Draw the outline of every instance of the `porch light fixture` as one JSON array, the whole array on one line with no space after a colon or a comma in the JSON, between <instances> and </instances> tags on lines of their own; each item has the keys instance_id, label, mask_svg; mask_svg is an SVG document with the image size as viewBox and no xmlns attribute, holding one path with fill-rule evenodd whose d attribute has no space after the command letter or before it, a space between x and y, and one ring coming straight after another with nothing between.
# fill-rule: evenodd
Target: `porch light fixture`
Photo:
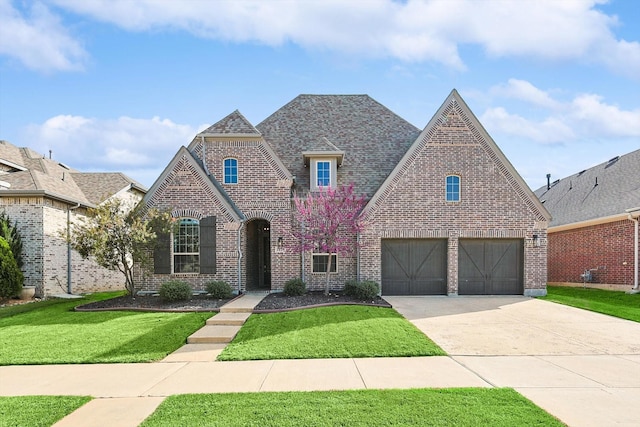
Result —
<instances>
[{"instance_id":1,"label":"porch light fixture","mask_svg":"<svg viewBox=\"0 0 640 427\"><path fill-rule=\"evenodd\" d=\"M283 242L283 237L279 236L281 237L278 237L277 242L277 246L280 247L282 246Z\"/></svg>"},{"instance_id":2,"label":"porch light fixture","mask_svg":"<svg viewBox=\"0 0 640 427\"><path fill-rule=\"evenodd\" d=\"M536 247L540 247L541 245L541 240L537 234L535 234L531 237L533 237L533 246Z\"/></svg>"}]
</instances>

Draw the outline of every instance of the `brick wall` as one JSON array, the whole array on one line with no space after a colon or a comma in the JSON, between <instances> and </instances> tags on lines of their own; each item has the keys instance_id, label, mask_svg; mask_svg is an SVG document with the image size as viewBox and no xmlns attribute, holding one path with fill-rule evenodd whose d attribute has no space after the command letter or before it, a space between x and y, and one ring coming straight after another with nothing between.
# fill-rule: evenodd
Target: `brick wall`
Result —
<instances>
[{"instance_id":1,"label":"brick wall","mask_svg":"<svg viewBox=\"0 0 640 427\"><path fill-rule=\"evenodd\" d=\"M634 263L634 223L628 220L614 222L558 232L549 233L549 248L548 269L550 282L584 282L580 276L587 269L598 269L592 272L594 283L625 285L633 285Z\"/></svg>"},{"instance_id":2,"label":"brick wall","mask_svg":"<svg viewBox=\"0 0 640 427\"><path fill-rule=\"evenodd\" d=\"M36 286L36 296L44 296L67 292L67 245L65 239L67 224L67 213L68 205L42 197L20 198L2 197L0 206L17 224L23 243L23 250L25 286ZM72 275L71 273L72 293L77 294L124 289L124 278L120 272L115 272L102 268L90 259L85 260L73 249L71 253ZM71 210L70 220L74 222L87 213L84 209Z\"/></svg>"},{"instance_id":3,"label":"brick wall","mask_svg":"<svg viewBox=\"0 0 640 427\"><path fill-rule=\"evenodd\" d=\"M414 151L409 153L411 159L384 191L381 197L371 204L367 219L371 225L363 234L363 245L361 263L362 278L381 282L381 238L448 238L448 294L456 294L458 286L458 238L516 238L525 240L524 294L544 293L546 282L546 223L498 157L493 149L453 104L446 113L424 138ZM461 186L459 202L446 202L445 197L445 179L447 175L460 175ZM532 239L534 234L539 236L541 245L535 248Z\"/></svg>"}]
</instances>

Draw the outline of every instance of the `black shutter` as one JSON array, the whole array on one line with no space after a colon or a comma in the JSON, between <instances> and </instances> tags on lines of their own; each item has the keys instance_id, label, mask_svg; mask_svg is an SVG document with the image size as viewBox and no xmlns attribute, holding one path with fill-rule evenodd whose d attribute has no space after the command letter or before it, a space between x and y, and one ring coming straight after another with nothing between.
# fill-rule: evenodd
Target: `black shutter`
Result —
<instances>
[{"instance_id":1,"label":"black shutter","mask_svg":"<svg viewBox=\"0 0 640 427\"><path fill-rule=\"evenodd\" d=\"M209 216L211 217L206 217L200 220L200 274L216 274L216 216Z\"/></svg>"},{"instance_id":2,"label":"black shutter","mask_svg":"<svg viewBox=\"0 0 640 427\"><path fill-rule=\"evenodd\" d=\"M159 233L157 236L157 243L154 252L154 274L171 274L171 255L170 251L171 247L171 242L170 233Z\"/></svg>"}]
</instances>

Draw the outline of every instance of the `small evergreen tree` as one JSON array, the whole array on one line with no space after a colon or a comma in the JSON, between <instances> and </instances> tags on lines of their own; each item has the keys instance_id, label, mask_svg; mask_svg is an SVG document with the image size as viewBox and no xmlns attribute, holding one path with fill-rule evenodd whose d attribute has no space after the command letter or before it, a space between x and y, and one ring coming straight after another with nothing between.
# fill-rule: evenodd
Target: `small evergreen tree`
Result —
<instances>
[{"instance_id":1,"label":"small evergreen tree","mask_svg":"<svg viewBox=\"0 0 640 427\"><path fill-rule=\"evenodd\" d=\"M21 238L17 228L17 222L12 223L10 218L4 211L0 213L0 237L4 238L8 243L14 258L19 269L22 269L24 263L22 257L23 246Z\"/></svg>"},{"instance_id":2,"label":"small evergreen tree","mask_svg":"<svg viewBox=\"0 0 640 427\"><path fill-rule=\"evenodd\" d=\"M8 243L4 238L0 237L0 300L11 298L19 295L22 289L24 278L23 274L19 268L11 251Z\"/></svg>"}]
</instances>

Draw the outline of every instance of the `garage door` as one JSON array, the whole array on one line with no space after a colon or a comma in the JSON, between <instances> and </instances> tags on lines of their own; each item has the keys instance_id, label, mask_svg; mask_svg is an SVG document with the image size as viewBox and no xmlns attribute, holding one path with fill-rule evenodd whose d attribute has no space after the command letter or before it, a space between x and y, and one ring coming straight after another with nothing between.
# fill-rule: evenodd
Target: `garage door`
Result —
<instances>
[{"instance_id":1,"label":"garage door","mask_svg":"<svg viewBox=\"0 0 640 427\"><path fill-rule=\"evenodd\" d=\"M523 295L523 240L517 239L492 239L488 240L476 239L460 239L459 244L459 276L458 295Z\"/></svg>"},{"instance_id":2,"label":"garage door","mask_svg":"<svg viewBox=\"0 0 640 427\"><path fill-rule=\"evenodd\" d=\"M382 239L381 246L382 291L383 295L446 295L447 291L446 268L447 244L446 239Z\"/></svg>"}]
</instances>

